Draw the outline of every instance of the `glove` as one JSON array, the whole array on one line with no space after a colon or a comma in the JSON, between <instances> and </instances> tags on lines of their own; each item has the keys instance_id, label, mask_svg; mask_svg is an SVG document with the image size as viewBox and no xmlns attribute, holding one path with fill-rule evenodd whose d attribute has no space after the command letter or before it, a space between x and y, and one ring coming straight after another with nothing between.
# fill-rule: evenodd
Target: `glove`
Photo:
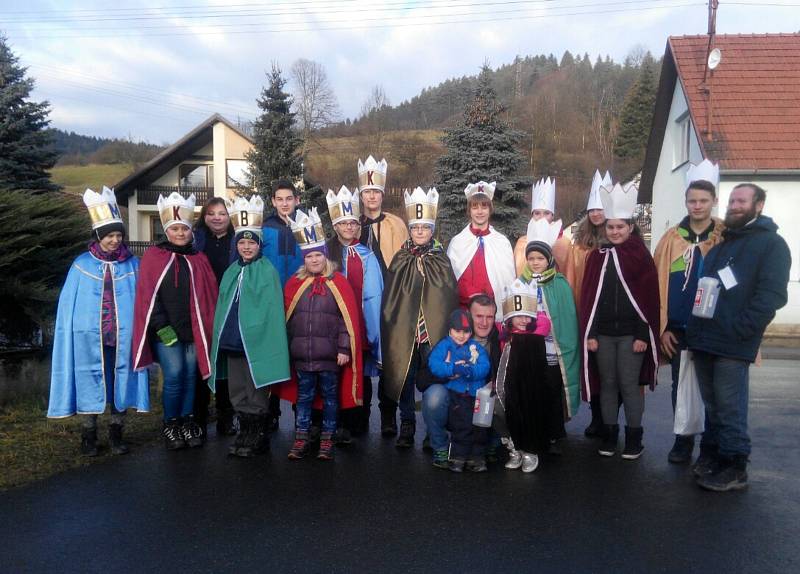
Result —
<instances>
[{"instance_id":1,"label":"glove","mask_svg":"<svg viewBox=\"0 0 800 574\"><path fill-rule=\"evenodd\" d=\"M159 329L156 333L162 343L166 346L171 346L175 344L178 340L177 335L174 329L169 325Z\"/></svg>"},{"instance_id":2,"label":"glove","mask_svg":"<svg viewBox=\"0 0 800 574\"><path fill-rule=\"evenodd\" d=\"M454 374L459 376L463 378L472 378L472 369L470 365L466 363L460 363L454 365L453 370Z\"/></svg>"}]
</instances>

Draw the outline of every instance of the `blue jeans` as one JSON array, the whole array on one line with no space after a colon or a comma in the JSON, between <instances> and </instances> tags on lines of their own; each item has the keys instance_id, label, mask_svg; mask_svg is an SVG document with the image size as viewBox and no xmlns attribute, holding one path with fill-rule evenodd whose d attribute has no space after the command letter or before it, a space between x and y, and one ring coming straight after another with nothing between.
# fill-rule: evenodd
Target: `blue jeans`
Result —
<instances>
[{"instance_id":1,"label":"blue jeans","mask_svg":"<svg viewBox=\"0 0 800 574\"><path fill-rule=\"evenodd\" d=\"M195 392L195 379L197 375L197 364L195 347L193 343L184 343L179 341L170 346L165 345L159 341L155 345L155 350L163 375L163 387L162 398L164 411L163 416L165 421L174 418L190 416L193 412Z\"/></svg>"},{"instance_id":2,"label":"blue jeans","mask_svg":"<svg viewBox=\"0 0 800 574\"><path fill-rule=\"evenodd\" d=\"M337 422L339 375L338 371L303 371L297 370L298 384L298 395L296 407L296 425L298 431L308 432L311 422L311 412L318 385L323 399L323 409L322 432L332 433L336 431Z\"/></svg>"},{"instance_id":3,"label":"blue jeans","mask_svg":"<svg viewBox=\"0 0 800 574\"><path fill-rule=\"evenodd\" d=\"M702 436L701 449L710 450L718 449L720 456L731 457L738 455L749 455L751 448L747 427L749 388L749 362L710 354L698 351L694 353L694 362L700 390L705 405L706 413L705 431Z\"/></svg>"},{"instance_id":4,"label":"blue jeans","mask_svg":"<svg viewBox=\"0 0 800 574\"><path fill-rule=\"evenodd\" d=\"M430 444L434 451L448 450L449 442L447 428L449 405L449 392L445 385L441 384L432 384L423 392L422 405L422 414L427 428L427 432L430 439Z\"/></svg>"}]
</instances>

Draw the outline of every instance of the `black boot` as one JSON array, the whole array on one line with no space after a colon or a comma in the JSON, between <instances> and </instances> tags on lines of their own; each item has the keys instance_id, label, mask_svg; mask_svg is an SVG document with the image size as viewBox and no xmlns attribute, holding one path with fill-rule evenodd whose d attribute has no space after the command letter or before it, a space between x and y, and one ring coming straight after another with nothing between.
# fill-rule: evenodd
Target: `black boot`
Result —
<instances>
[{"instance_id":1,"label":"black boot","mask_svg":"<svg viewBox=\"0 0 800 574\"><path fill-rule=\"evenodd\" d=\"M586 428L584 432L585 436L595 438L603 438L604 426L602 417L600 401L599 397L595 397L590 400L591 416L592 416L590 424Z\"/></svg>"},{"instance_id":2,"label":"black boot","mask_svg":"<svg viewBox=\"0 0 800 574\"><path fill-rule=\"evenodd\" d=\"M396 419L396 412L394 409L390 410L381 410L381 435L387 437L397 435L398 432Z\"/></svg>"},{"instance_id":3,"label":"black boot","mask_svg":"<svg viewBox=\"0 0 800 574\"><path fill-rule=\"evenodd\" d=\"M739 455L732 457L719 457L715 470L712 473L699 477L696 484L705 489L720 492L745 489L748 485L748 479L746 470L747 464L747 455Z\"/></svg>"},{"instance_id":4,"label":"black boot","mask_svg":"<svg viewBox=\"0 0 800 574\"><path fill-rule=\"evenodd\" d=\"M625 426L625 446L622 454L622 458L628 460L634 460L640 457L644 448L642 444L643 428L641 427L633 427Z\"/></svg>"},{"instance_id":5,"label":"black boot","mask_svg":"<svg viewBox=\"0 0 800 574\"><path fill-rule=\"evenodd\" d=\"M246 445L248 434L250 431L250 420L247 414L238 413L238 417L239 427L233 444L229 448L229 454L235 456L239 456L239 451Z\"/></svg>"},{"instance_id":6,"label":"black boot","mask_svg":"<svg viewBox=\"0 0 800 574\"><path fill-rule=\"evenodd\" d=\"M205 438L205 428L197 423L193 415L190 415L184 419L181 429L185 443L191 448L204 446Z\"/></svg>"},{"instance_id":7,"label":"black boot","mask_svg":"<svg viewBox=\"0 0 800 574\"><path fill-rule=\"evenodd\" d=\"M109 427L109 440L112 454L119 455L127 454L129 451L129 447L123 439L122 432L123 428L121 424L111 424Z\"/></svg>"},{"instance_id":8,"label":"black boot","mask_svg":"<svg viewBox=\"0 0 800 574\"><path fill-rule=\"evenodd\" d=\"M668 455L668 462L675 464L687 464L691 462L694 445L694 435L682 436L684 435L676 435L674 444Z\"/></svg>"},{"instance_id":9,"label":"black boot","mask_svg":"<svg viewBox=\"0 0 800 574\"><path fill-rule=\"evenodd\" d=\"M244 441L243 446L239 448L236 454L241 457L251 457L264 452L268 449L268 420L264 417L257 415L250 414L246 415L239 415L247 418L247 431Z\"/></svg>"},{"instance_id":10,"label":"black boot","mask_svg":"<svg viewBox=\"0 0 800 574\"><path fill-rule=\"evenodd\" d=\"M233 420L234 416L234 411L230 409L222 409L217 411L217 415L216 428L218 436L231 436L237 434L236 431Z\"/></svg>"},{"instance_id":11,"label":"black boot","mask_svg":"<svg viewBox=\"0 0 800 574\"><path fill-rule=\"evenodd\" d=\"M81 455L92 457L98 456L99 453L97 445L97 432L96 428L83 428L81 435Z\"/></svg>"},{"instance_id":12,"label":"black boot","mask_svg":"<svg viewBox=\"0 0 800 574\"><path fill-rule=\"evenodd\" d=\"M399 435L396 441L396 447L401 448L411 448L414 446L415 424L413 421L401 421L401 425Z\"/></svg>"},{"instance_id":13,"label":"black boot","mask_svg":"<svg viewBox=\"0 0 800 574\"><path fill-rule=\"evenodd\" d=\"M598 451L601 456L614 456L616 453L619 431L619 425L616 424L612 425L604 425L604 435L602 444Z\"/></svg>"}]
</instances>

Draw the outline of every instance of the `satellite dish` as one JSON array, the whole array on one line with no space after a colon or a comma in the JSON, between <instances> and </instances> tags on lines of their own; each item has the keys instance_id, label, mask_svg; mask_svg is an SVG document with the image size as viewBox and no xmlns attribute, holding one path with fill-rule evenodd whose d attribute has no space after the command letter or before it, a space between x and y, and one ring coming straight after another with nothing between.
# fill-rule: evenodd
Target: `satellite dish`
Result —
<instances>
[{"instance_id":1,"label":"satellite dish","mask_svg":"<svg viewBox=\"0 0 800 574\"><path fill-rule=\"evenodd\" d=\"M714 70L719 64L721 60L721 52L718 48L714 48L709 54L707 64L709 69Z\"/></svg>"}]
</instances>

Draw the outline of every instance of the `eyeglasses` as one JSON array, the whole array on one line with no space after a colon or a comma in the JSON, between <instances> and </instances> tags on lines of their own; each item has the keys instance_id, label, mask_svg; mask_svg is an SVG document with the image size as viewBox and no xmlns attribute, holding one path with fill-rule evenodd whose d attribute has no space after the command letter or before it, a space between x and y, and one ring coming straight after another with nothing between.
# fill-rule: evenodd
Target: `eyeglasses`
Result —
<instances>
[{"instance_id":1,"label":"eyeglasses","mask_svg":"<svg viewBox=\"0 0 800 574\"><path fill-rule=\"evenodd\" d=\"M344 227L359 227L360 223L356 221L350 220L342 222L338 224Z\"/></svg>"}]
</instances>

